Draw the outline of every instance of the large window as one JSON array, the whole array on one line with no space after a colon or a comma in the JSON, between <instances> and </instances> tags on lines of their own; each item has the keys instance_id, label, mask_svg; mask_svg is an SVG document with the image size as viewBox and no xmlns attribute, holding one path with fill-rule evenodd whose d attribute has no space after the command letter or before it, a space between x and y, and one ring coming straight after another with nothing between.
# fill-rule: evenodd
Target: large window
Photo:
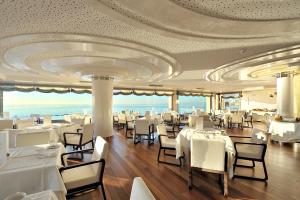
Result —
<instances>
[{"instance_id":1,"label":"large window","mask_svg":"<svg viewBox=\"0 0 300 200\"><path fill-rule=\"evenodd\" d=\"M4 92L4 112L9 112L11 118L26 118L33 114L52 115L54 119L61 119L64 115L73 113L92 114L92 94L85 94L67 93L63 94L53 93L43 93L34 91L32 92L19 92L15 91L13 92ZM168 110L168 105L170 96L148 96L126 95L114 95L113 100L113 111L116 112L126 111L126 110L139 112L144 115L145 111L151 111L154 113L159 113L164 112Z\"/></svg>"},{"instance_id":2,"label":"large window","mask_svg":"<svg viewBox=\"0 0 300 200\"><path fill-rule=\"evenodd\" d=\"M224 109L229 110L239 110L240 108L241 101L240 100L240 95L237 93L233 94L225 94L223 95Z\"/></svg>"},{"instance_id":3,"label":"large window","mask_svg":"<svg viewBox=\"0 0 300 200\"><path fill-rule=\"evenodd\" d=\"M154 96L156 95L150 96L139 96L135 95L131 94L133 95L115 95L113 98L113 105L114 103L113 110L114 112L129 111L134 111L138 112L142 115L147 111L151 111L156 114L168 111L169 104L169 100L170 96Z\"/></svg>"},{"instance_id":4,"label":"large window","mask_svg":"<svg viewBox=\"0 0 300 200\"><path fill-rule=\"evenodd\" d=\"M179 101L179 106L178 104L179 113L190 113L197 109L198 108L202 109L202 111L206 112L206 97L202 96L180 96L178 97Z\"/></svg>"}]
</instances>

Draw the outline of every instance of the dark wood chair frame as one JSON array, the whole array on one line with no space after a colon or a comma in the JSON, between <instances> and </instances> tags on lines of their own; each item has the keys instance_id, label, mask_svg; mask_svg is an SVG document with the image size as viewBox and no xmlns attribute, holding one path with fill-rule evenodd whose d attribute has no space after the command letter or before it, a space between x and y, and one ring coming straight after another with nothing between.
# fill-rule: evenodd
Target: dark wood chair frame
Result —
<instances>
[{"instance_id":1,"label":"dark wood chair frame","mask_svg":"<svg viewBox=\"0 0 300 200\"><path fill-rule=\"evenodd\" d=\"M237 127L243 130L243 126L244 120L242 117L242 122L240 123L233 123L231 119L229 120L228 121L228 127L232 129L235 124L236 124L239 126Z\"/></svg>"},{"instance_id":2,"label":"dark wood chair frame","mask_svg":"<svg viewBox=\"0 0 300 200\"><path fill-rule=\"evenodd\" d=\"M93 189L97 189L100 185L101 188L103 199L106 200L106 196L103 183L103 177L105 166L105 160L103 159L98 160L94 161L85 162L81 164L78 164L69 166L65 166L64 159L63 157L67 155L74 154L89 152L89 153L95 149L84 149L86 150L75 151L61 154L61 161L63 165L64 166L59 169L60 174L64 171L75 168L88 165L99 163L100 164L102 163L100 172L100 176L99 181L91 184L74 188L67 190L67 193L66 198L68 199L76 194L89 190Z\"/></svg>"},{"instance_id":3,"label":"dark wood chair frame","mask_svg":"<svg viewBox=\"0 0 300 200\"><path fill-rule=\"evenodd\" d=\"M93 138L85 143L82 143L82 141L83 133L77 132L81 130L82 129L77 129L77 130L76 134L75 132L65 132L63 133L64 141L64 145L65 147L69 145L69 146L73 146L73 150L78 150L78 149L82 150L82 147L89 143L92 143L92 148L94 148L94 138ZM67 135L78 135L80 136L79 143L80 144L77 144L67 143L66 136ZM81 157L83 160L83 155L81 152Z\"/></svg>"},{"instance_id":4,"label":"dark wood chair frame","mask_svg":"<svg viewBox=\"0 0 300 200\"><path fill-rule=\"evenodd\" d=\"M133 119L132 121L126 121L125 134L126 138L133 138L133 136L128 136L128 132L129 130L131 135L132 135L132 131L136 129L132 128L129 128L128 123L129 122L133 123Z\"/></svg>"},{"instance_id":5,"label":"dark wood chair frame","mask_svg":"<svg viewBox=\"0 0 300 200\"><path fill-rule=\"evenodd\" d=\"M264 158L266 153L267 148L267 144L262 143L244 142L234 142L234 146L236 153L236 155L234 163L234 172L236 167L253 168L255 167L255 161L260 162L262 162L263 166L264 174L264 178L260 178L247 176L238 175L234 175L233 178L241 178L245 179L263 181L267 181L268 179L268 175ZM247 145L263 146L263 151L261 156L262 157L258 159L254 158L251 158L239 156L238 152L236 147L238 144ZM252 166L246 165L237 164L238 159L252 161Z\"/></svg>"},{"instance_id":6,"label":"dark wood chair frame","mask_svg":"<svg viewBox=\"0 0 300 200\"><path fill-rule=\"evenodd\" d=\"M189 151L189 177L188 186L190 190L193 188L193 181L192 183L193 177L193 169L196 170L200 170L206 172L212 173L216 173L219 174L219 182L225 197L229 196L228 195L228 177L227 166L228 158L228 154L226 151L225 154L224 171L208 170L203 169L195 167L191 167L191 151ZM223 183L222 184L221 176L223 173L224 177Z\"/></svg>"},{"instance_id":7,"label":"dark wood chair frame","mask_svg":"<svg viewBox=\"0 0 300 200\"><path fill-rule=\"evenodd\" d=\"M253 128L253 119L251 115L246 115L245 118L244 122L247 123L247 126L243 126L246 128ZM248 116L249 118L251 120L248 120ZM250 126L249 124L250 122Z\"/></svg>"},{"instance_id":8,"label":"dark wood chair frame","mask_svg":"<svg viewBox=\"0 0 300 200\"><path fill-rule=\"evenodd\" d=\"M141 134L136 135L138 134L136 134L135 135L133 139L134 139L134 144L140 143L142 140L141 136L142 137L143 136L147 136L149 138L143 140L148 140L148 145L154 144L155 137L154 136L154 124L150 124L149 127L149 133ZM141 138L138 141L137 139L136 141L137 137ZM136 125L135 127L135 133L136 133ZM151 137L152 135L152 139Z\"/></svg>"},{"instance_id":9,"label":"dark wood chair frame","mask_svg":"<svg viewBox=\"0 0 300 200\"><path fill-rule=\"evenodd\" d=\"M164 155L166 156L177 157L175 156L177 155L173 154L166 153L166 150L171 150L176 152L176 148L167 147L163 147L161 144L161 137L169 137L166 135L159 135L158 140L159 138L159 149L157 159L158 163L162 163L166 164L173 165L181 167L182 166L182 162L181 160L184 156L179 158L179 164L163 161L160 160L161 149L162 150L164 150Z\"/></svg>"}]
</instances>

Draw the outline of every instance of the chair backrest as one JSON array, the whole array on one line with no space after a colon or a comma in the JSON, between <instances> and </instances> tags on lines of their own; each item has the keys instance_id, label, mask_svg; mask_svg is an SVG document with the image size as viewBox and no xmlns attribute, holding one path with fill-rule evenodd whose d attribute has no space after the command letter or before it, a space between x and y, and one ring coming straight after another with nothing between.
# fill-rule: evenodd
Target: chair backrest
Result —
<instances>
[{"instance_id":1,"label":"chair backrest","mask_svg":"<svg viewBox=\"0 0 300 200\"><path fill-rule=\"evenodd\" d=\"M145 183L141 177L135 177L133 183L131 191L130 200L155 200L155 198Z\"/></svg>"},{"instance_id":2,"label":"chair backrest","mask_svg":"<svg viewBox=\"0 0 300 200\"><path fill-rule=\"evenodd\" d=\"M150 111L146 111L144 117L146 118L144 119L150 120L151 118Z\"/></svg>"},{"instance_id":3,"label":"chair backrest","mask_svg":"<svg viewBox=\"0 0 300 200\"><path fill-rule=\"evenodd\" d=\"M16 123L16 128L19 129L23 129L28 127L32 127L35 126L35 121L33 119L30 119L26 120L16 120L15 125Z\"/></svg>"},{"instance_id":4,"label":"chair backrest","mask_svg":"<svg viewBox=\"0 0 300 200\"><path fill-rule=\"evenodd\" d=\"M172 114L168 112L164 113L162 113L162 119L165 121L172 121Z\"/></svg>"},{"instance_id":5,"label":"chair backrest","mask_svg":"<svg viewBox=\"0 0 300 200\"><path fill-rule=\"evenodd\" d=\"M52 116L50 115L45 115L43 118L43 124L46 126L51 126L52 124Z\"/></svg>"},{"instance_id":6,"label":"chair backrest","mask_svg":"<svg viewBox=\"0 0 300 200\"><path fill-rule=\"evenodd\" d=\"M15 137L15 143L16 147L31 146L33 145L46 144L48 143L50 139L50 134L52 134L48 131L42 131L41 129L41 132L22 133L16 134Z\"/></svg>"},{"instance_id":7,"label":"chair backrest","mask_svg":"<svg viewBox=\"0 0 300 200\"><path fill-rule=\"evenodd\" d=\"M94 148L94 151L92 155L92 161L96 161L102 159L106 160L108 149L108 144L101 136L97 136ZM92 167L96 176L100 179L102 178L103 174L102 174L104 169L102 164L100 162L100 166L99 164L93 164Z\"/></svg>"},{"instance_id":8,"label":"chair backrest","mask_svg":"<svg viewBox=\"0 0 300 200\"><path fill-rule=\"evenodd\" d=\"M233 113L231 116L231 121L235 123L242 123L242 121L244 114L242 113Z\"/></svg>"},{"instance_id":9,"label":"chair backrest","mask_svg":"<svg viewBox=\"0 0 300 200\"><path fill-rule=\"evenodd\" d=\"M193 135L191 139L191 167L196 167L205 170L224 171L225 169L225 141L222 139L209 139L202 135Z\"/></svg>"},{"instance_id":10,"label":"chair backrest","mask_svg":"<svg viewBox=\"0 0 300 200\"><path fill-rule=\"evenodd\" d=\"M77 124L81 126L83 126L85 121L85 118L79 118L71 117L71 122L75 124Z\"/></svg>"},{"instance_id":11,"label":"chair backrest","mask_svg":"<svg viewBox=\"0 0 300 200\"><path fill-rule=\"evenodd\" d=\"M69 115L64 115L64 120L68 122L71 122L71 116Z\"/></svg>"},{"instance_id":12,"label":"chair backrest","mask_svg":"<svg viewBox=\"0 0 300 200\"><path fill-rule=\"evenodd\" d=\"M122 113L119 113L118 116L118 122L121 123L125 124L126 122L126 115Z\"/></svg>"},{"instance_id":13,"label":"chair backrest","mask_svg":"<svg viewBox=\"0 0 300 200\"><path fill-rule=\"evenodd\" d=\"M13 120L5 119L1 120L0 121L0 130L8 129L12 129L13 127Z\"/></svg>"},{"instance_id":14,"label":"chair backrest","mask_svg":"<svg viewBox=\"0 0 300 200\"><path fill-rule=\"evenodd\" d=\"M126 115L126 121L128 122L133 121L133 117L132 119L131 115Z\"/></svg>"},{"instance_id":15,"label":"chair backrest","mask_svg":"<svg viewBox=\"0 0 300 200\"><path fill-rule=\"evenodd\" d=\"M158 135L167 135L167 132L165 124L158 124L157 127L157 131Z\"/></svg>"},{"instance_id":16,"label":"chair backrest","mask_svg":"<svg viewBox=\"0 0 300 200\"><path fill-rule=\"evenodd\" d=\"M148 134L149 132L149 121L145 119L139 119L135 121L135 134Z\"/></svg>"},{"instance_id":17,"label":"chair backrest","mask_svg":"<svg viewBox=\"0 0 300 200\"><path fill-rule=\"evenodd\" d=\"M83 144L92 140L93 138L94 131L93 126L93 124L85 124L83 127L83 133L82 142Z\"/></svg>"},{"instance_id":18,"label":"chair backrest","mask_svg":"<svg viewBox=\"0 0 300 200\"><path fill-rule=\"evenodd\" d=\"M194 128L196 128L200 130L203 130L203 117L197 116L191 116L193 115L189 116L189 127Z\"/></svg>"}]
</instances>

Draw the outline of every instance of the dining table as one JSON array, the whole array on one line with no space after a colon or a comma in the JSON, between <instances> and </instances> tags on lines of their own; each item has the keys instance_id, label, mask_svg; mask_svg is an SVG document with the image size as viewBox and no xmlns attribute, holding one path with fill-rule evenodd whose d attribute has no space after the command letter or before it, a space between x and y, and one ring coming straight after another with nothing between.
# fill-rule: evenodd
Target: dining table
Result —
<instances>
[{"instance_id":1,"label":"dining table","mask_svg":"<svg viewBox=\"0 0 300 200\"><path fill-rule=\"evenodd\" d=\"M190 143L192 136L195 137L208 139L223 139L225 142L225 149L227 153L227 171L231 179L233 176L233 166L236 152L232 141L230 137L223 131L214 128L204 129L191 128L185 127L179 133L176 138L176 158L178 159L182 157L188 153L190 149Z\"/></svg>"},{"instance_id":2,"label":"dining table","mask_svg":"<svg viewBox=\"0 0 300 200\"><path fill-rule=\"evenodd\" d=\"M67 192L63 181L58 168L62 167L61 158L61 154L66 152L66 150L62 144L59 143L51 146L49 144L29 146L24 147L10 148L9 151L8 157L6 162L0 166L0 199L3 199L8 196L17 192L24 192L28 194L32 194L48 190L50 190L54 192L58 199L64 199Z\"/></svg>"}]
</instances>

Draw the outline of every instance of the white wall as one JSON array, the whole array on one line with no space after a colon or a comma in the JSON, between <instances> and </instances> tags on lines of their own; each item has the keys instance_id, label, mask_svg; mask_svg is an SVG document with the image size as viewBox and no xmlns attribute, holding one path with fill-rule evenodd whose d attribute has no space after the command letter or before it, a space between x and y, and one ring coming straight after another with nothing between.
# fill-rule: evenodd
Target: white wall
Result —
<instances>
[{"instance_id":1,"label":"white wall","mask_svg":"<svg viewBox=\"0 0 300 200\"><path fill-rule=\"evenodd\" d=\"M243 95L243 97L241 99L241 110L249 110L257 108L264 109L275 109L277 108L276 104L276 100L275 89L267 89L269 90L250 91L246 91L242 93ZM269 97L272 93L273 97Z\"/></svg>"}]
</instances>

